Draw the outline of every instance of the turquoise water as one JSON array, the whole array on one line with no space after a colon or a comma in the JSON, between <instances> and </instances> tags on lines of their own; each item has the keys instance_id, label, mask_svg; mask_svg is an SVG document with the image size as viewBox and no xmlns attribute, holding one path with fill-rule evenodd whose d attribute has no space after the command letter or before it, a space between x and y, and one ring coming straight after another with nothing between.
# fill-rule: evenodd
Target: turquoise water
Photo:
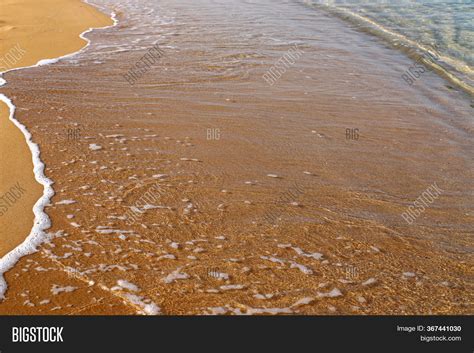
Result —
<instances>
[{"instance_id":1,"label":"turquoise water","mask_svg":"<svg viewBox=\"0 0 474 353\"><path fill-rule=\"evenodd\" d=\"M350 13L353 20L357 21L362 29L369 27L376 27L383 36L394 42L398 42L403 45L411 46L436 51L442 60L443 67L455 73L457 77L472 85L474 81L474 0L464 1L423 1L419 0L407 1L345 1L341 0L327 1L310 0L306 3L321 5L348 15Z\"/></svg>"}]
</instances>

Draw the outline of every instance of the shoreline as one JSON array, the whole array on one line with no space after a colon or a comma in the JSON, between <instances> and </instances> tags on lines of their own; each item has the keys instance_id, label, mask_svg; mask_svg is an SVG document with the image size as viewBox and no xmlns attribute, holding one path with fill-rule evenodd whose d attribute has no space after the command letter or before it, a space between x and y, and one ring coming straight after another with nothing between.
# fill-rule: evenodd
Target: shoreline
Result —
<instances>
[{"instance_id":1,"label":"shoreline","mask_svg":"<svg viewBox=\"0 0 474 353\"><path fill-rule=\"evenodd\" d=\"M15 113L16 107L6 95L0 93L0 101L8 107L8 121L21 131L31 154L30 159L33 163L33 172L35 181L44 188L42 194L34 203L33 208L34 219L27 235L19 234L15 236L16 244L4 249L0 262L0 298L4 298L7 286L4 276L5 272L12 268L20 258L36 251L38 245L47 240L44 231L49 228L51 224L48 215L44 212L44 208L49 202L54 193L52 186L53 182L44 175L45 166L40 157L39 145L33 142L31 134L26 127L19 120L15 119ZM0 87L6 86L7 82L3 77L7 73L20 70L53 64L62 59L76 55L89 46L90 40L84 35L96 29L103 29L115 26L118 22L115 13L111 13L109 18L95 6L86 1L77 0L73 5L81 7L83 3L102 17L100 21L95 14L96 20L84 17L81 24L85 29L73 38L79 38L82 43L75 51L65 52L57 57L48 57L50 51L45 51L21 58L19 62L34 63L30 65L13 67L0 72ZM10 211L10 221L20 213L22 219L29 223L32 218L24 216L24 212L18 208ZM60 39L70 42L79 43L71 39L71 32ZM2 232L11 236L11 229L7 226ZM67 10L74 10L75 17L77 14L76 9L68 8ZM18 218L14 218L13 223L17 222ZM14 166L18 168L18 161ZM31 4L25 4L27 8ZM54 46L60 43L54 42ZM20 168L24 168L24 162ZM0 187L5 188L4 183ZM13 241L9 238L9 244ZM67 16L64 21L68 20Z\"/></svg>"}]
</instances>

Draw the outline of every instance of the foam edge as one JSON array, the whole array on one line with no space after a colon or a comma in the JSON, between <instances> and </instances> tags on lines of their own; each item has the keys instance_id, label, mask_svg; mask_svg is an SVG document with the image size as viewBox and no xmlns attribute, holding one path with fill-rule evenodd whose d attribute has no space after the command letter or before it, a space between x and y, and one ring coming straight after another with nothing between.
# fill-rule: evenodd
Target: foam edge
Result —
<instances>
[{"instance_id":1,"label":"foam edge","mask_svg":"<svg viewBox=\"0 0 474 353\"><path fill-rule=\"evenodd\" d=\"M48 216L43 210L50 202L55 193L52 187L53 181L44 175L45 166L40 157L40 150L38 144L33 142L31 133L27 130L26 126L15 119L15 106L9 98L3 94L0 94L0 100L4 102L9 108L9 120L13 122L20 130L23 134L32 154L33 168L36 181L43 186L43 194L33 207L33 212L35 217L33 226L29 234L23 242L0 259L0 300L4 300L6 292L8 288L4 275L9 270L18 262L21 257L31 254L36 252L38 246L49 239L51 237L44 232L51 227L51 221ZM88 47L91 42L85 35L94 30L111 28L118 24L117 14L113 11L110 16L114 24L102 27L89 28L78 36L86 41L86 45L77 51L57 58L39 60L35 65L16 68L0 72L0 87L6 84L6 80L2 78L3 74L13 71L52 64L57 62L62 59L74 56L80 53ZM84 2L94 7L99 7L90 3L86 0Z\"/></svg>"}]
</instances>

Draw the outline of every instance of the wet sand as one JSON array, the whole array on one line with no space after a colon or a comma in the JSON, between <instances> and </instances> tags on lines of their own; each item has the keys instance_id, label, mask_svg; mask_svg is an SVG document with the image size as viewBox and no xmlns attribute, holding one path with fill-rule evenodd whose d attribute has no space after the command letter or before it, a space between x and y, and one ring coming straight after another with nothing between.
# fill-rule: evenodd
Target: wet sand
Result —
<instances>
[{"instance_id":1,"label":"wet sand","mask_svg":"<svg viewBox=\"0 0 474 353\"><path fill-rule=\"evenodd\" d=\"M473 313L473 232L474 214L472 200L472 130L470 98L460 91L448 88L445 80L429 72L413 87L406 86L400 76L413 62L376 39L331 16L285 1L228 4L212 1L163 1L154 13L152 0L122 4L118 27L88 35L93 43L79 57L50 66L8 74L9 86L2 89L24 109L17 114L39 144L56 193L46 210L52 221L50 240L5 275L9 288L0 309L3 314L460 314ZM435 181L444 192L410 225L400 215ZM296 44L305 53L271 86L261 77ZM131 86L123 76L158 42L165 53ZM347 138L346 129L358 129L357 138ZM104 7L116 3L101 0Z\"/></svg>"},{"instance_id":2,"label":"wet sand","mask_svg":"<svg viewBox=\"0 0 474 353\"><path fill-rule=\"evenodd\" d=\"M5 0L0 3L0 72L6 71L16 68L34 65L40 60L56 58L76 51L83 47L87 42L78 36L90 27L102 27L112 23L111 19L89 5L77 0L61 0L29 1ZM43 194L43 186L38 183L33 172L33 166L32 155L23 134L9 119L9 108L0 100L0 164L2 171L0 177L0 194L4 195L14 186L18 187L17 198L12 196L10 201L6 200L1 217L0 238L0 256L3 256L23 242L30 233L34 221L33 206Z\"/></svg>"}]
</instances>

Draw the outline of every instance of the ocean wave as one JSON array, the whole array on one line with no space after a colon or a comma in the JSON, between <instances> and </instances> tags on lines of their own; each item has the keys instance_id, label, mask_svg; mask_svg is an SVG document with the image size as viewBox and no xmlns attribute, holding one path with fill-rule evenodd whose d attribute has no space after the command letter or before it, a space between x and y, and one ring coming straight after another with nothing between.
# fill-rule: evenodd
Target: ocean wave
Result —
<instances>
[{"instance_id":1,"label":"ocean wave","mask_svg":"<svg viewBox=\"0 0 474 353\"><path fill-rule=\"evenodd\" d=\"M435 57L437 60L428 60L423 63L437 73L470 94L474 96L474 68L468 63L469 59L463 60L467 55L452 56L446 48L450 46L444 42L427 37L422 40L420 35L415 34L416 28L406 28L405 32L410 32L414 35L408 35L389 27L386 23L382 23L382 18L387 17L388 8L392 9L390 16L404 5L414 4L413 0L409 2L403 1L391 2L343 1L325 1L303 0L306 5L323 10L355 25L357 29L378 37L384 40L395 48L402 51L415 60L428 56ZM440 28L437 37L442 36ZM439 1L436 3L446 3L446 1ZM375 19L378 15L381 19ZM419 20L424 21L420 16ZM418 5L423 5L420 1ZM422 28L417 30L421 32Z\"/></svg>"}]
</instances>

